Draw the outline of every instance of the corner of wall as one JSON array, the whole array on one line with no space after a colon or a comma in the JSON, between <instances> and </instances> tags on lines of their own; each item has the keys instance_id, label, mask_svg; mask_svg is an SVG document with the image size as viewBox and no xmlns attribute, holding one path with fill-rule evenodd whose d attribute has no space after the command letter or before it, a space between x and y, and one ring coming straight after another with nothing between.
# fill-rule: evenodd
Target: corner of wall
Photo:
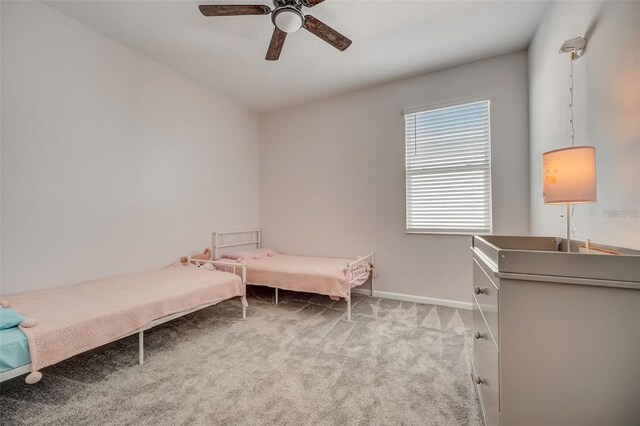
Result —
<instances>
[{"instance_id":1,"label":"corner of wall","mask_svg":"<svg viewBox=\"0 0 640 426\"><path fill-rule=\"evenodd\" d=\"M576 207L574 216L575 238L634 248L640 247L640 179L637 166L640 162L640 128L637 124L640 111L637 101L640 97L640 56L628 54L640 44L640 3L636 2L555 2L550 5L528 49L529 88L530 182L530 226L532 234L564 235L564 224L558 207L542 205L541 154L546 151L569 145L569 93L570 57L566 54L559 54L558 49L564 41L577 36L586 36L588 41L584 54L579 60L573 62L574 88L574 121L576 132L576 145L595 145L597 154L598 203Z\"/></svg>"}]
</instances>

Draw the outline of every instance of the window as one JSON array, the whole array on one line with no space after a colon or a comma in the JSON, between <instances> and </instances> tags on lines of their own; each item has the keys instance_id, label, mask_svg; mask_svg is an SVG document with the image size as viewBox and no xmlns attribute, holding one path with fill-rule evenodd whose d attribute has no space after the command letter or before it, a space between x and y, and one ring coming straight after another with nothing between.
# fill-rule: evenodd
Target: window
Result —
<instances>
[{"instance_id":1,"label":"window","mask_svg":"<svg viewBox=\"0 0 640 426\"><path fill-rule=\"evenodd\" d=\"M424 111L405 113L406 141L406 231L411 233L491 234L490 122L489 101L486 100Z\"/></svg>"}]
</instances>

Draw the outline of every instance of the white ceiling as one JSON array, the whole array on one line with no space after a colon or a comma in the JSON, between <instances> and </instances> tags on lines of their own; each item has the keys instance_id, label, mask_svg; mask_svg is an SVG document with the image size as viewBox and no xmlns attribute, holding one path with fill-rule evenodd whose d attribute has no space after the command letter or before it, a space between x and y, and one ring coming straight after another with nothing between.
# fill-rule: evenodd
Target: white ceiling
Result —
<instances>
[{"instance_id":1,"label":"white ceiling","mask_svg":"<svg viewBox=\"0 0 640 426\"><path fill-rule=\"evenodd\" d=\"M45 3L80 21L258 112L273 110L376 84L522 49L527 47L547 6L547 1L518 1L344 0L329 0L313 8L305 10L353 40L353 45L344 52L340 52L304 30L288 36L279 62L270 62L263 60L274 28L269 16L203 17L198 10L198 4L272 4L270 0L136 1L55 1Z\"/></svg>"}]
</instances>

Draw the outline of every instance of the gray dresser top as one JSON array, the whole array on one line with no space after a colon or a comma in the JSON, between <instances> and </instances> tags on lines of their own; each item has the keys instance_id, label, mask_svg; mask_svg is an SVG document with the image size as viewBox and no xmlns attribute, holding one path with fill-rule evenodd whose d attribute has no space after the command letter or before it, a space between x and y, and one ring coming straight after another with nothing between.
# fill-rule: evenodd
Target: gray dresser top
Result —
<instances>
[{"instance_id":1,"label":"gray dresser top","mask_svg":"<svg viewBox=\"0 0 640 426\"><path fill-rule=\"evenodd\" d=\"M566 240L553 237L484 236L474 236L472 250L492 267L496 276L503 277L540 280L541 276L545 276L546 281L576 284L631 288L640 289L640 251L594 243L589 243L590 248L621 253L619 254L602 254L580 253L578 248L586 246L584 241L572 241L572 252L559 251L566 247Z\"/></svg>"}]
</instances>

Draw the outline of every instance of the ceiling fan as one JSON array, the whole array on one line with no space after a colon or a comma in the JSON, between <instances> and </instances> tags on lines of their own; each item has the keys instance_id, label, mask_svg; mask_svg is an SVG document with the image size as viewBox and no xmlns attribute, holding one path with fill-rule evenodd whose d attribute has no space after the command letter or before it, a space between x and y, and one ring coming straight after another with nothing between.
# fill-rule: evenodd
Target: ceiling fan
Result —
<instances>
[{"instance_id":1,"label":"ceiling fan","mask_svg":"<svg viewBox=\"0 0 640 426\"><path fill-rule=\"evenodd\" d=\"M279 59L287 34L295 32L303 28L315 35L339 50L344 51L351 45L352 41L311 15L305 15L302 11L302 7L312 8L326 0L273 0L274 7L273 11L269 6L263 5L200 5L199 10L205 16L228 16L251 15L266 15L271 14L271 19L275 27L266 56L266 60L274 61Z\"/></svg>"}]
</instances>

